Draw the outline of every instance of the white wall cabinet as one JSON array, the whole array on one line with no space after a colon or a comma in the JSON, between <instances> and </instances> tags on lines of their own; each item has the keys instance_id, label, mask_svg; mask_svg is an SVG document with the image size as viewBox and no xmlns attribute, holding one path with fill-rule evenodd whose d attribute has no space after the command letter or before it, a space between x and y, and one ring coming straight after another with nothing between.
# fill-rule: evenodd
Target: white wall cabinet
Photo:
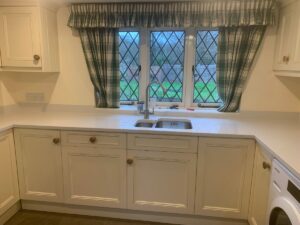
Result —
<instances>
[{"instance_id":1,"label":"white wall cabinet","mask_svg":"<svg viewBox=\"0 0 300 225\"><path fill-rule=\"evenodd\" d=\"M60 141L60 132L53 130L47 130L15 129L15 138L17 158L20 190L21 199L55 202L63 202L63 178L62 163Z\"/></svg>"},{"instance_id":2,"label":"white wall cabinet","mask_svg":"<svg viewBox=\"0 0 300 225\"><path fill-rule=\"evenodd\" d=\"M300 16L299 12L300 8L300 1L294 1L293 3L289 4L281 9L280 14L280 18L277 33L274 63L275 74L287 76L300 76Z\"/></svg>"},{"instance_id":3,"label":"white wall cabinet","mask_svg":"<svg viewBox=\"0 0 300 225\"><path fill-rule=\"evenodd\" d=\"M248 220L250 225L265 225L267 220L267 210L269 191L270 178L271 174L271 169L272 161L270 157L265 153L261 147L257 145L256 147L255 160L253 176L250 203L249 213Z\"/></svg>"},{"instance_id":4,"label":"white wall cabinet","mask_svg":"<svg viewBox=\"0 0 300 225\"><path fill-rule=\"evenodd\" d=\"M63 157L64 185L65 202L67 203L83 205L119 208L126 208L126 149L124 144L126 135L122 134L94 133L84 132L62 132L63 142Z\"/></svg>"},{"instance_id":5,"label":"white wall cabinet","mask_svg":"<svg viewBox=\"0 0 300 225\"><path fill-rule=\"evenodd\" d=\"M12 71L55 72L59 72L58 42L56 18L55 12L41 7L0 7L0 39L1 61L1 71Z\"/></svg>"},{"instance_id":6,"label":"white wall cabinet","mask_svg":"<svg viewBox=\"0 0 300 225\"><path fill-rule=\"evenodd\" d=\"M0 135L0 217L4 213L19 200L19 195L17 175L17 170L15 152L13 137L12 133L5 133Z\"/></svg>"},{"instance_id":7,"label":"white wall cabinet","mask_svg":"<svg viewBox=\"0 0 300 225\"><path fill-rule=\"evenodd\" d=\"M210 216L230 218L247 219L252 175L255 144L254 140L240 139L210 138L200 138L198 148L197 184L196 207L196 214Z\"/></svg>"},{"instance_id":8,"label":"white wall cabinet","mask_svg":"<svg viewBox=\"0 0 300 225\"><path fill-rule=\"evenodd\" d=\"M128 150L128 179L127 195L128 197L127 204L129 209L177 213L194 213L195 184L196 176L196 154L188 153L160 152L150 151Z\"/></svg>"}]
</instances>

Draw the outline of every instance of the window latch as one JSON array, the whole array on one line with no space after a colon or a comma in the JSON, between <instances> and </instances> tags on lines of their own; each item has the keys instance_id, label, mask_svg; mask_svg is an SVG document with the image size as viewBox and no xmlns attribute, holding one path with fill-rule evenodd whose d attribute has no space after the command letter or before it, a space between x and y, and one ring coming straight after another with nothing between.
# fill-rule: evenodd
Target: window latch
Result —
<instances>
[{"instance_id":1,"label":"window latch","mask_svg":"<svg viewBox=\"0 0 300 225\"><path fill-rule=\"evenodd\" d=\"M192 72L194 75L195 71L195 65L193 65L192 68Z\"/></svg>"},{"instance_id":2,"label":"window latch","mask_svg":"<svg viewBox=\"0 0 300 225\"><path fill-rule=\"evenodd\" d=\"M138 71L141 72L141 65L138 66Z\"/></svg>"}]
</instances>

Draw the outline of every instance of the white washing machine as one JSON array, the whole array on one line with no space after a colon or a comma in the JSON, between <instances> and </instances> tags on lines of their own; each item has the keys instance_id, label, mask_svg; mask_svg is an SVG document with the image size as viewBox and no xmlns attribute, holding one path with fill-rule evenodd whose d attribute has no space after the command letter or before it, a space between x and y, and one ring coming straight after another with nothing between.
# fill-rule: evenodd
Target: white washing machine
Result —
<instances>
[{"instance_id":1,"label":"white washing machine","mask_svg":"<svg viewBox=\"0 0 300 225\"><path fill-rule=\"evenodd\" d=\"M271 180L269 201L268 216L268 220L267 225L300 225L300 180L294 176L283 166L276 160L273 161ZM299 161L300 164L300 158Z\"/></svg>"}]
</instances>

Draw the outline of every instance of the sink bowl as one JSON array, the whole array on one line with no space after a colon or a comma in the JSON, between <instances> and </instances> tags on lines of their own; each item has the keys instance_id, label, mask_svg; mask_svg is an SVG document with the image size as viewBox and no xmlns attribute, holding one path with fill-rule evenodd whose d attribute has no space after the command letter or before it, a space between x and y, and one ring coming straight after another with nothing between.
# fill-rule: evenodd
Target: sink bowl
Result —
<instances>
[{"instance_id":1,"label":"sink bowl","mask_svg":"<svg viewBox=\"0 0 300 225\"><path fill-rule=\"evenodd\" d=\"M156 120L151 120L143 119L139 120L135 123L135 127L150 128L158 128L177 129L192 129L192 125L190 120L184 119L177 119L167 118L164 118Z\"/></svg>"},{"instance_id":2,"label":"sink bowl","mask_svg":"<svg viewBox=\"0 0 300 225\"><path fill-rule=\"evenodd\" d=\"M160 128L177 129L192 129L192 125L190 120L180 119L169 119L165 118L167 119L159 119L156 123L155 128Z\"/></svg>"},{"instance_id":3,"label":"sink bowl","mask_svg":"<svg viewBox=\"0 0 300 225\"><path fill-rule=\"evenodd\" d=\"M153 128L151 127L153 127L156 121L152 120L139 120L135 123L135 127Z\"/></svg>"}]
</instances>

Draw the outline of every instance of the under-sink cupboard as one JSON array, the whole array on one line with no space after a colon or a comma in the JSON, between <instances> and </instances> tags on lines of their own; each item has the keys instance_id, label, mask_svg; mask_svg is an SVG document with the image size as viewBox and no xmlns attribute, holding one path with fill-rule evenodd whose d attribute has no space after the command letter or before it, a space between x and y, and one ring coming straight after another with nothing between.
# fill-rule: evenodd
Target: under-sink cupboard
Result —
<instances>
[{"instance_id":1,"label":"under-sink cupboard","mask_svg":"<svg viewBox=\"0 0 300 225\"><path fill-rule=\"evenodd\" d=\"M247 220L251 221L255 218L260 222L262 217L253 209L254 205L261 204L259 189L265 190L269 174L259 166L262 161L266 161L255 149L255 143L254 139L232 138L202 137L191 135L149 134L143 133L74 131L68 130L48 130L15 128L14 133L20 193L20 197L26 207L27 202L34 202L52 205L76 207L96 207L136 211L148 213L175 213L179 215L189 215L208 216L212 218L223 218ZM251 184L254 167L254 183ZM256 181L263 179L263 183Z\"/></svg>"},{"instance_id":2,"label":"under-sink cupboard","mask_svg":"<svg viewBox=\"0 0 300 225\"><path fill-rule=\"evenodd\" d=\"M197 156L197 137L188 137L167 135L128 134L127 169L127 205L129 209L177 213L194 214L195 189L196 168Z\"/></svg>"}]
</instances>

